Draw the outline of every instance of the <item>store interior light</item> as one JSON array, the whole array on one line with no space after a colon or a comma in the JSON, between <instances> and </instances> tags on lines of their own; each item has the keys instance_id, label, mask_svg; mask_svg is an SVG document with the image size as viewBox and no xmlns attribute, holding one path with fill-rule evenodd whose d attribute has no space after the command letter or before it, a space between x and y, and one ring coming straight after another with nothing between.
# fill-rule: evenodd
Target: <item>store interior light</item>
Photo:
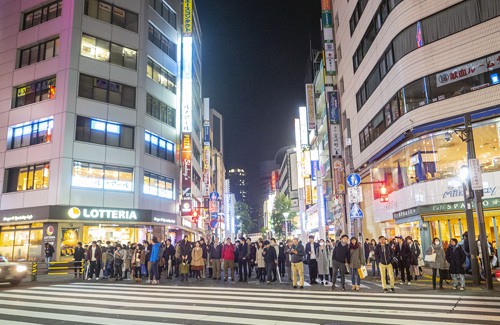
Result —
<instances>
[{"instance_id":1,"label":"store interior light","mask_svg":"<svg viewBox=\"0 0 500 325\"><path fill-rule=\"evenodd\" d=\"M469 176L469 171L468 167L464 165L464 166L461 167L460 172L460 177L463 183L465 183L467 180Z\"/></svg>"}]
</instances>

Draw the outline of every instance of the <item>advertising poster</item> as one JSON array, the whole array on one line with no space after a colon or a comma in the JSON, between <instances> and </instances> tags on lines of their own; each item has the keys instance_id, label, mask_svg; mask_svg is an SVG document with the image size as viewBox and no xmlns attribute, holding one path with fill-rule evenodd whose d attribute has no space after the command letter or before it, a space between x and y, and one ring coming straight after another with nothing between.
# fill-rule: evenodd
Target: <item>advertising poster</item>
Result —
<instances>
[{"instance_id":1,"label":"advertising poster","mask_svg":"<svg viewBox=\"0 0 500 325\"><path fill-rule=\"evenodd\" d=\"M74 251L74 247L77 245L79 238L79 233L78 228L62 228L61 252L61 256L69 256L73 255Z\"/></svg>"},{"instance_id":2,"label":"advertising poster","mask_svg":"<svg viewBox=\"0 0 500 325\"><path fill-rule=\"evenodd\" d=\"M184 199L191 198L191 177L192 172L191 157L191 134L183 134L182 147L182 188L182 196Z\"/></svg>"}]
</instances>

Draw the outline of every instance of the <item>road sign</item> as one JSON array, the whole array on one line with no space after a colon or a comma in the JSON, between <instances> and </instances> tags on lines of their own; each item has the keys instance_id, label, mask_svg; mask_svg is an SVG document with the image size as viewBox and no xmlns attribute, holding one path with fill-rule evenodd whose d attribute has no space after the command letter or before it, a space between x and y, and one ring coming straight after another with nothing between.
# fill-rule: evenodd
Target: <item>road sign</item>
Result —
<instances>
[{"instance_id":1,"label":"road sign","mask_svg":"<svg viewBox=\"0 0 500 325\"><path fill-rule=\"evenodd\" d=\"M216 213L211 213L211 219L217 219L218 217L218 213L214 212Z\"/></svg>"},{"instance_id":2,"label":"road sign","mask_svg":"<svg viewBox=\"0 0 500 325\"><path fill-rule=\"evenodd\" d=\"M218 219L211 219L210 223L210 227L213 229L215 229L217 227L218 223Z\"/></svg>"},{"instance_id":3,"label":"road sign","mask_svg":"<svg viewBox=\"0 0 500 325\"><path fill-rule=\"evenodd\" d=\"M358 186L354 187L349 187L348 190L348 199L349 203L358 203L363 202L362 188Z\"/></svg>"},{"instance_id":4,"label":"road sign","mask_svg":"<svg viewBox=\"0 0 500 325\"><path fill-rule=\"evenodd\" d=\"M347 182L349 186L354 187L359 186L360 182L361 184L361 179L360 175L356 173L351 173L347 178Z\"/></svg>"},{"instance_id":5,"label":"road sign","mask_svg":"<svg viewBox=\"0 0 500 325\"><path fill-rule=\"evenodd\" d=\"M471 182L471 186L473 190L483 190L483 184L481 172L481 168L480 163L478 159L469 159L469 173Z\"/></svg>"},{"instance_id":6,"label":"road sign","mask_svg":"<svg viewBox=\"0 0 500 325\"><path fill-rule=\"evenodd\" d=\"M219 198L219 193L214 191L215 192L211 192L209 198L210 196L210 201L217 201Z\"/></svg>"},{"instance_id":7,"label":"road sign","mask_svg":"<svg viewBox=\"0 0 500 325\"><path fill-rule=\"evenodd\" d=\"M350 218L353 219L360 219L364 217L364 215L361 209L357 203L354 203L351 208L350 213Z\"/></svg>"}]
</instances>

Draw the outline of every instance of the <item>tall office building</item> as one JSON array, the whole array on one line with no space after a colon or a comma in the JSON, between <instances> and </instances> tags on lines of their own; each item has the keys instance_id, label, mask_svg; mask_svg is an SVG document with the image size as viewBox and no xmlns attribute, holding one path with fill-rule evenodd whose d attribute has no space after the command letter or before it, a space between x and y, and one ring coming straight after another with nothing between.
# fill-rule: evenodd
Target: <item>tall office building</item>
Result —
<instances>
[{"instance_id":1,"label":"tall office building","mask_svg":"<svg viewBox=\"0 0 500 325\"><path fill-rule=\"evenodd\" d=\"M180 137L179 85L180 57L181 2L173 0L111 1L90 0L20 1L2 1L0 12L0 81L1 102L0 171L2 187L0 198L0 254L15 259L38 259L42 257L43 242L52 242L56 248L56 259L63 258L78 241L88 243L94 240L136 242L153 237L177 239L193 230L178 218L179 196L179 154L176 147Z\"/></svg>"},{"instance_id":2,"label":"tall office building","mask_svg":"<svg viewBox=\"0 0 500 325\"><path fill-rule=\"evenodd\" d=\"M362 175L362 182L385 182L388 194L388 202L380 202L382 184L363 185L363 229L365 237L376 238L379 234L411 236L428 246L434 236L448 242L452 238L460 238L466 227L460 171L468 162L466 144L454 130L464 126L464 114L471 114L476 150L483 174L484 197L486 229L489 237L498 242L496 232L500 193L493 188L500 180L499 156L500 124L500 2L492 0L412 1L391 0L375 1L333 1L334 25L338 66L337 78L342 114L344 143L352 153L352 168Z\"/></svg>"},{"instance_id":3,"label":"tall office building","mask_svg":"<svg viewBox=\"0 0 500 325\"><path fill-rule=\"evenodd\" d=\"M234 168L228 171L227 175L227 179L229 179L231 189L231 193L233 193L237 202L244 202L248 204L248 182L247 175L244 169Z\"/></svg>"}]
</instances>

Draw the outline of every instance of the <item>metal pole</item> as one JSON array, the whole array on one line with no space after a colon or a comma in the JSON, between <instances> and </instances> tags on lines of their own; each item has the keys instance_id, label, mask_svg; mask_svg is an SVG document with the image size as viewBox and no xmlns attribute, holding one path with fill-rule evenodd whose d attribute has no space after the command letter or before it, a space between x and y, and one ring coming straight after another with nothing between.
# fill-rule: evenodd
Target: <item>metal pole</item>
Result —
<instances>
[{"instance_id":1,"label":"metal pole","mask_svg":"<svg viewBox=\"0 0 500 325\"><path fill-rule=\"evenodd\" d=\"M477 257L478 253L477 245L475 240L476 236L475 234L474 219L471 203L469 198L467 195L467 187L465 182L462 182L464 198L466 219L467 227L469 248L471 268L473 281L474 286L480 286L480 278L478 261Z\"/></svg>"},{"instance_id":2,"label":"metal pole","mask_svg":"<svg viewBox=\"0 0 500 325\"><path fill-rule=\"evenodd\" d=\"M488 247L484 217L483 204L482 200L483 194L483 189L479 190L474 190L474 195L479 231L479 236L481 248L483 267L485 274L485 279L486 289L491 290L493 289L493 285L490 262L489 260ZM476 154L475 150L472 126L470 114L465 114L464 118L465 126L465 130L467 135L468 153L468 159L476 159ZM471 181L469 176L469 186ZM471 189L471 186L468 188ZM469 168L470 171L470 165Z\"/></svg>"}]
</instances>

